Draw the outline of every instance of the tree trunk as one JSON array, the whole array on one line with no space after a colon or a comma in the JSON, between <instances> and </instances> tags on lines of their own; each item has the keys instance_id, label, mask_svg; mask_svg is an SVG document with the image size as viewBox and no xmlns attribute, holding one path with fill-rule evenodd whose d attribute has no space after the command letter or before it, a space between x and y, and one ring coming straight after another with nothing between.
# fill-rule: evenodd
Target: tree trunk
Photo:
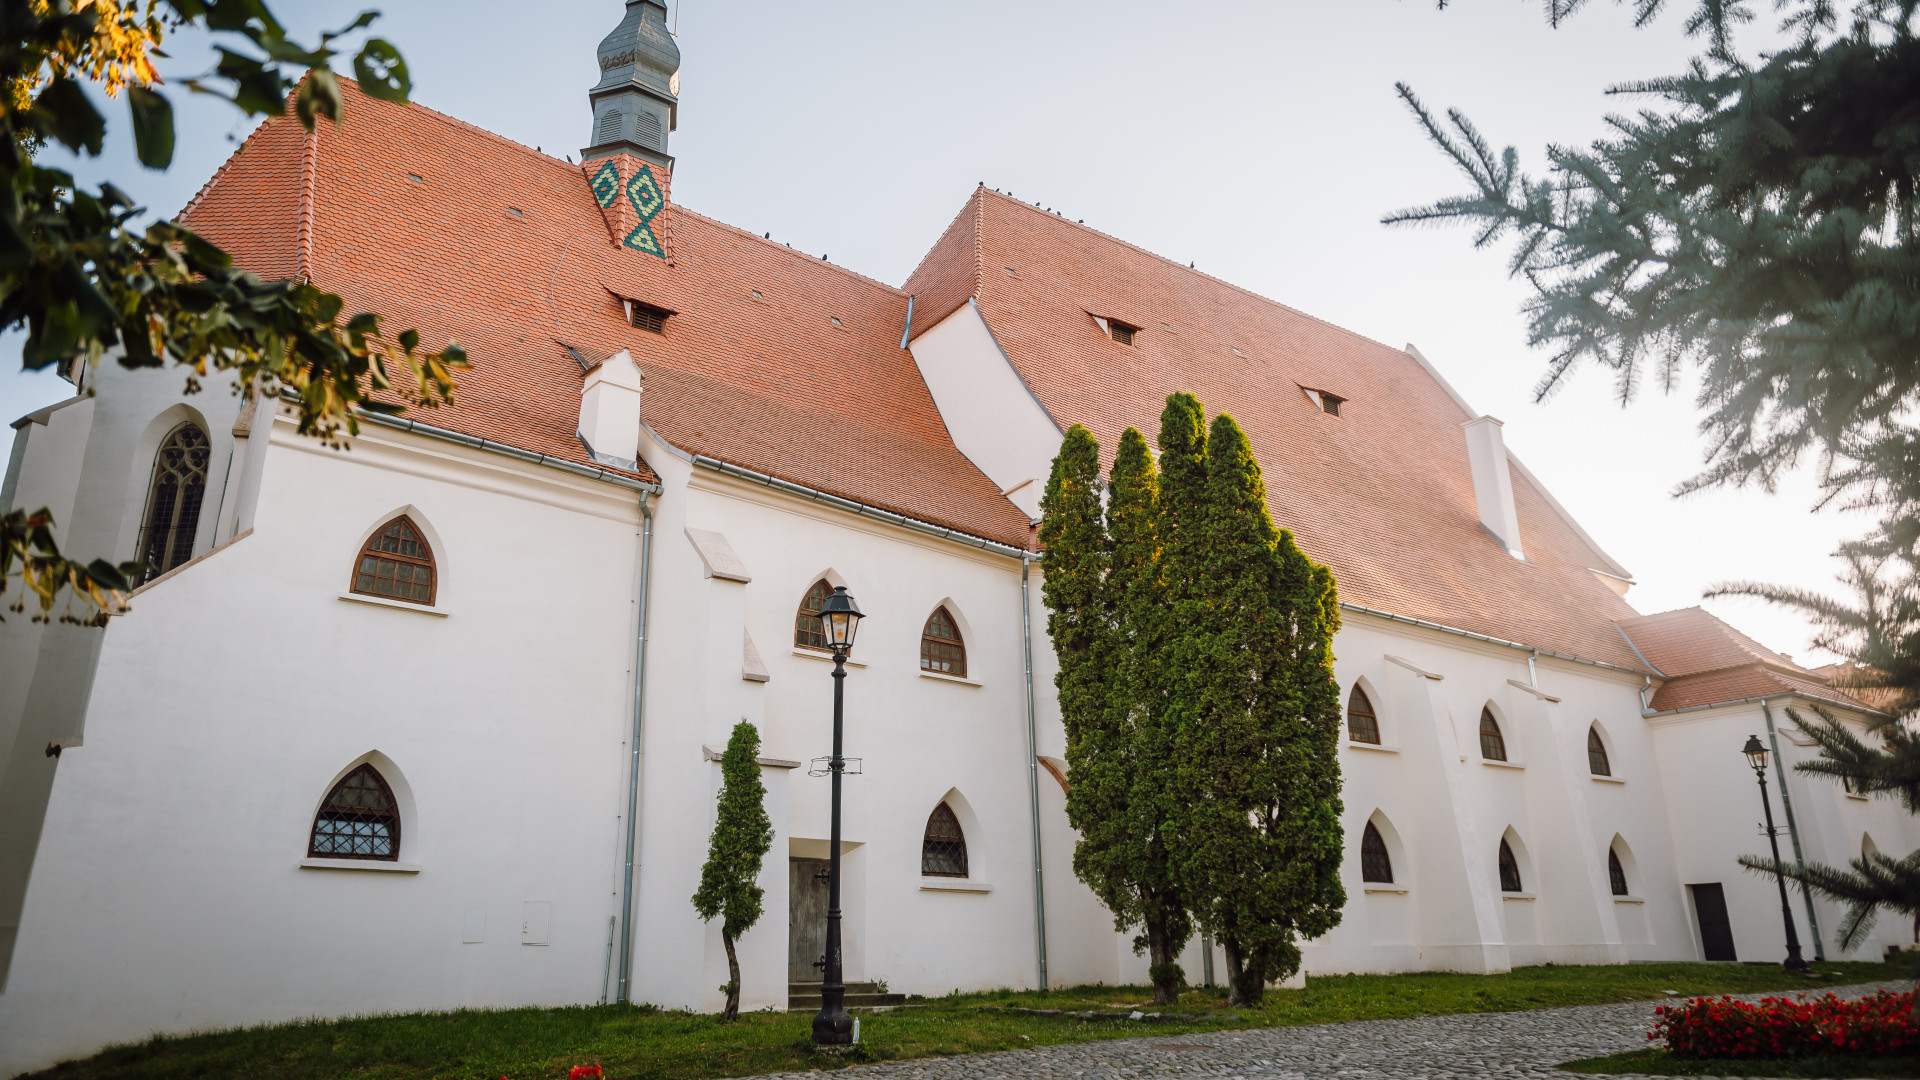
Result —
<instances>
[{"instance_id":1,"label":"tree trunk","mask_svg":"<svg viewBox=\"0 0 1920 1080\"><path fill-rule=\"evenodd\" d=\"M1164 1005L1174 1004L1178 998L1181 978L1165 916L1150 916L1145 920L1150 966L1149 973L1153 983L1155 1004Z\"/></svg>"},{"instance_id":2,"label":"tree trunk","mask_svg":"<svg viewBox=\"0 0 1920 1080\"><path fill-rule=\"evenodd\" d=\"M1248 1004L1243 994L1242 978L1244 973L1245 959L1236 940L1230 935L1223 935L1221 943L1225 955L1228 991L1227 1004L1230 1008Z\"/></svg>"},{"instance_id":3,"label":"tree trunk","mask_svg":"<svg viewBox=\"0 0 1920 1080\"><path fill-rule=\"evenodd\" d=\"M722 936L727 957L730 980L727 986L727 997L723 1017L724 1023L738 1020L741 988L741 977L733 938L723 929Z\"/></svg>"}]
</instances>

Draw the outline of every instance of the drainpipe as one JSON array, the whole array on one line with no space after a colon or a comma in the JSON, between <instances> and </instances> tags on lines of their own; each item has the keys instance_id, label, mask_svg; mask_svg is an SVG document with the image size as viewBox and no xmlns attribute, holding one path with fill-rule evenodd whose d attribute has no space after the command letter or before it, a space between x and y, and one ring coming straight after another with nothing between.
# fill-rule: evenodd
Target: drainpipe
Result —
<instances>
[{"instance_id":1,"label":"drainpipe","mask_svg":"<svg viewBox=\"0 0 1920 1080\"><path fill-rule=\"evenodd\" d=\"M628 795L621 911L619 977L616 1002L631 1003L633 889L637 833L638 798L642 763L641 744L644 710L644 689L651 554L654 514L649 504L649 492L641 492L640 499L643 527L640 549L638 612L634 667L634 689L630 743L630 778Z\"/></svg>"},{"instance_id":2,"label":"drainpipe","mask_svg":"<svg viewBox=\"0 0 1920 1080\"><path fill-rule=\"evenodd\" d=\"M1530 654L1527 660L1529 678L1528 679L1529 686L1537 687L1535 663L1539 655L1539 649L1534 649Z\"/></svg>"},{"instance_id":3,"label":"drainpipe","mask_svg":"<svg viewBox=\"0 0 1920 1080\"><path fill-rule=\"evenodd\" d=\"M1798 835L1775 725L1768 701L1762 699L1761 704L1765 718L1778 781L1779 790L1797 870L1804 870L1803 854ZM1817 962L1825 962L1824 950L1810 887L1803 879L1800 884Z\"/></svg>"},{"instance_id":4,"label":"drainpipe","mask_svg":"<svg viewBox=\"0 0 1920 1080\"><path fill-rule=\"evenodd\" d=\"M1033 666L1033 655L1030 586L1031 557L1023 552L1021 586L1027 728L1029 785L1032 839L1036 942L1039 986L1042 990L1050 988L1048 978L1040 815L1038 795L1038 765Z\"/></svg>"}]
</instances>

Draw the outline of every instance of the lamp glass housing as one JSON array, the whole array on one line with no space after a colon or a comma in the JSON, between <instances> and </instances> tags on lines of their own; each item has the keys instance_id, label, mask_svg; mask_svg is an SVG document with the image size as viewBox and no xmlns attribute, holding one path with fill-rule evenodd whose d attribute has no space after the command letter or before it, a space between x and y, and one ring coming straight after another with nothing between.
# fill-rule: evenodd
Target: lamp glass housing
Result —
<instances>
[{"instance_id":1,"label":"lamp glass housing","mask_svg":"<svg viewBox=\"0 0 1920 1080\"><path fill-rule=\"evenodd\" d=\"M857 625L863 614L847 591L845 586L836 586L833 593L823 602L819 612L824 637L828 647L838 649L851 648L857 631Z\"/></svg>"},{"instance_id":2,"label":"lamp glass housing","mask_svg":"<svg viewBox=\"0 0 1920 1080\"><path fill-rule=\"evenodd\" d=\"M1751 735L1742 751L1752 768L1757 772L1763 772L1766 766L1768 758L1768 751L1764 744L1755 736Z\"/></svg>"}]
</instances>

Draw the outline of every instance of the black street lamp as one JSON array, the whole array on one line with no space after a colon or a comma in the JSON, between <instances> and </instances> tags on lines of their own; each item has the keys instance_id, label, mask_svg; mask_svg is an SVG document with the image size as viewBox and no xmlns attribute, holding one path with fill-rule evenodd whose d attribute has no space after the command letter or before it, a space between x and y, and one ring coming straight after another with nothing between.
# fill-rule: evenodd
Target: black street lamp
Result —
<instances>
[{"instance_id":1,"label":"black street lamp","mask_svg":"<svg viewBox=\"0 0 1920 1080\"><path fill-rule=\"evenodd\" d=\"M853 1041L852 1020L845 1008L842 956L840 869L841 811L842 779L846 763L842 753L844 663L854 639L858 622L863 616L844 586L836 586L833 593L823 602L819 612L823 635L834 657L834 698L832 755L829 761L832 786L825 968L822 989L823 1006L813 1020L813 1041L820 1045L848 1045Z\"/></svg>"},{"instance_id":2,"label":"black street lamp","mask_svg":"<svg viewBox=\"0 0 1920 1080\"><path fill-rule=\"evenodd\" d=\"M1742 751L1756 775L1761 791L1766 832L1771 847L1782 911L1788 956L1783 965L1786 970L1805 973L1809 968L1801 954L1801 949L1789 903L1789 896L1781 868L1780 855L1768 798L1765 771L1769 752L1756 736L1751 735Z\"/></svg>"}]
</instances>

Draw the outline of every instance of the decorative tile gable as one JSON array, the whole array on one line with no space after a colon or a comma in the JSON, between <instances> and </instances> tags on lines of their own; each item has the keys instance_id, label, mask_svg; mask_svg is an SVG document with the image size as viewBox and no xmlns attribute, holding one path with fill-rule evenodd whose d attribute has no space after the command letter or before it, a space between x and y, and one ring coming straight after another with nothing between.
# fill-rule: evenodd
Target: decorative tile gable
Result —
<instances>
[{"instance_id":1,"label":"decorative tile gable","mask_svg":"<svg viewBox=\"0 0 1920 1080\"><path fill-rule=\"evenodd\" d=\"M670 177L656 173L654 166L627 153L583 163L582 170L608 228L610 243L669 261L666 214Z\"/></svg>"}]
</instances>

